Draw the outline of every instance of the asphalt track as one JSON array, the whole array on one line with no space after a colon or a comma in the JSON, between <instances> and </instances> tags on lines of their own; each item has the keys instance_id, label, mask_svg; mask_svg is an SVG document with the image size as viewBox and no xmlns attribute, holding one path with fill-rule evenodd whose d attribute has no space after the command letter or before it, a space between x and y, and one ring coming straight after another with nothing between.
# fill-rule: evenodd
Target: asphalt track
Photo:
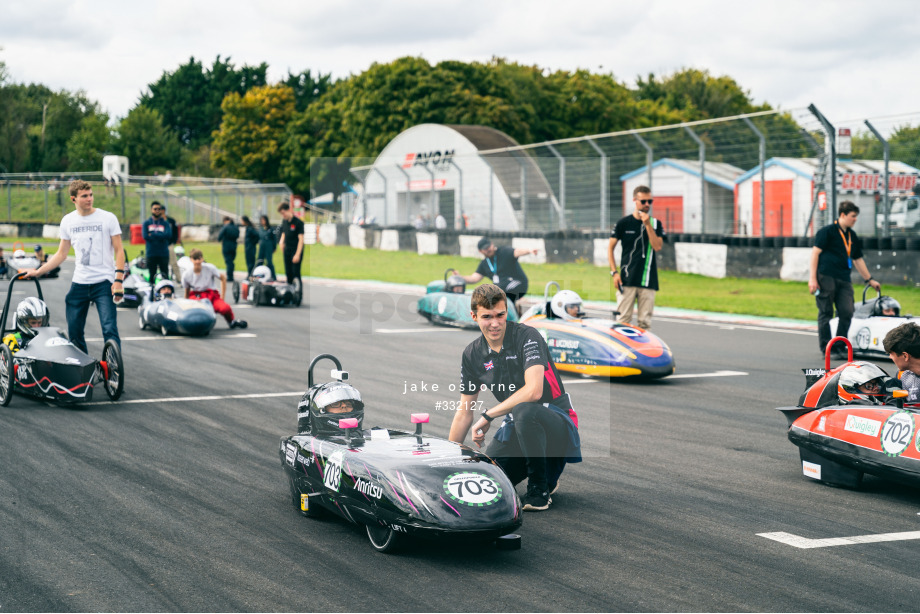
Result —
<instances>
[{"instance_id":1,"label":"asphalt track","mask_svg":"<svg viewBox=\"0 0 920 614\"><path fill-rule=\"evenodd\" d=\"M238 313L251 323L246 331L230 331L222 321L206 339L168 338L138 330L134 312L119 312L127 381L123 401L111 405L99 390L98 403L81 409L61 408L16 395L0 413L0 611L917 611L920 580L915 572L917 542L901 540L801 549L758 535L781 531L813 539L918 531L920 491L869 477L860 492L830 488L802 477L796 450L785 437L785 419L773 408L796 402L805 381L799 368L821 365L813 333L659 318L653 328L675 350L680 377L644 384L573 379L567 384L580 415L585 462L568 467L550 510L525 517L521 550L509 553L472 545L447 548L422 542L395 556L375 553L360 530L336 519L304 519L292 509L277 452L279 438L295 429L295 404L306 387L306 366L313 355L326 351L340 356L367 403L366 425L407 426L410 412L430 412L429 432L446 436L452 413L436 403L454 401L460 351L474 333L434 328L410 312L411 297L348 285L313 284L299 309L248 308ZM67 267L61 279L43 284L55 324L63 325L63 299L71 274ZM97 317L89 314L90 352L102 350Z\"/></svg>"}]
</instances>

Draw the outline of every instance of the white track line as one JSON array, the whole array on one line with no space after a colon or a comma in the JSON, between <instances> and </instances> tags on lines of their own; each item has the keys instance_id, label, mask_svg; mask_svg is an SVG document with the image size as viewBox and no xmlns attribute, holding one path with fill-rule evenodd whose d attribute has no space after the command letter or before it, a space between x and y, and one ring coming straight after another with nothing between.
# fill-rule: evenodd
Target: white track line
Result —
<instances>
[{"instance_id":1,"label":"white track line","mask_svg":"<svg viewBox=\"0 0 920 614\"><path fill-rule=\"evenodd\" d=\"M120 400L115 402L108 401L94 402L83 404L87 405L139 404L187 402L238 399L280 397L299 397L304 395L303 391L295 392L265 393L242 394L236 395L214 395L187 397L176 397Z\"/></svg>"},{"instance_id":2,"label":"white track line","mask_svg":"<svg viewBox=\"0 0 920 614\"><path fill-rule=\"evenodd\" d=\"M797 535L783 532L759 533L758 536L783 543L787 545L802 549L806 549L883 542L913 540L920 539L920 531L863 535L847 537L816 539L805 538Z\"/></svg>"},{"instance_id":3,"label":"white track line","mask_svg":"<svg viewBox=\"0 0 920 614\"><path fill-rule=\"evenodd\" d=\"M743 372L726 370L721 370L716 372L706 373L677 374L666 376L661 379L686 379L695 378L718 377L740 376L749 375L747 372Z\"/></svg>"},{"instance_id":4,"label":"white track line","mask_svg":"<svg viewBox=\"0 0 920 614\"><path fill-rule=\"evenodd\" d=\"M121 341L147 341L170 340L187 340L207 338L213 339L230 338L255 338L258 336L254 333L233 333L231 334L221 334L203 337L196 337L181 335L169 335L165 336L159 335L154 335L135 337L120 337ZM102 338L86 338L86 341L91 341L95 342L105 340Z\"/></svg>"},{"instance_id":5,"label":"white track line","mask_svg":"<svg viewBox=\"0 0 920 614\"><path fill-rule=\"evenodd\" d=\"M417 333L427 333L450 332L475 332L471 330L468 331L460 328L420 328L416 329L375 329L372 333L391 334L399 334L406 333L410 334Z\"/></svg>"}]
</instances>

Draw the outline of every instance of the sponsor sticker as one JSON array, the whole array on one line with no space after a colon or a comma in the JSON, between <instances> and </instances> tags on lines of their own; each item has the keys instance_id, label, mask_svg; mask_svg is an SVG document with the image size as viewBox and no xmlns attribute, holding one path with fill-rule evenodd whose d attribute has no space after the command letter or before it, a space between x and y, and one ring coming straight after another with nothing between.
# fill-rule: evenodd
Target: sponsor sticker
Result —
<instances>
[{"instance_id":1,"label":"sponsor sticker","mask_svg":"<svg viewBox=\"0 0 920 614\"><path fill-rule=\"evenodd\" d=\"M63 346L72 345L70 341L63 337L52 337L46 341L45 346L48 347Z\"/></svg>"},{"instance_id":2,"label":"sponsor sticker","mask_svg":"<svg viewBox=\"0 0 920 614\"><path fill-rule=\"evenodd\" d=\"M331 490L338 492L341 480L342 467L344 458L344 451L338 450L327 458L324 475L324 485Z\"/></svg>"},{"instance_id":3,"label":"sponsor sticker","mask_svg":"<svg viewBox=\"0 0 920 614\"><path fill-rule=\"evenodd\" d=\"M443 483L444 490L452 500L469 506L478 507L494 504L502 497L502 488L490 476L476 472L456 472L448 476Z\"/></svg>"},{"instance_id":4,"label":"sponsor sticker","mask_svg":"<svg viewBox=\"0 0 920 614\"><path fill-rule=\"evenodd\" d=\"M855 340L856 346L863 350L867 349L870 345L871 339L871 333L868 327L863 327L857 332Z\"/></svg>"},{"instance_id":5,"label":"sponsor sticker","mask_svg":"<svg viewBox=\"0 0 920 614\"><path fill-rule=\"evenodd\" d=\"M803 474L808 477L819 480L821 479L821 465L807 461L802 460L802 464L803 470Z\"/></svg>"},{"instance_id":6,"label":"sponsor sticker","mask_svg":"<svg viewBox=\"0 0 920 614\"><path fill-rule=\"evenodd\" d=\"M881 422L874 420L853 415L848 415L844 427L846 431L868 435L874 437L878 437L881 427Z\"/></svg>"},{"instance_id":7,"label":"sponsor sticker","mask_svg":"<svg viewBox=\"0 0 920 614\"><path fill-rule=\"evenodd\" d=\"M818 425L817 430L821 432L825 432L827 416L823 415L822 415L819 421Z\"/></svg>"},{"instance_id":8,"label":"sponsor sticker","mask_svg":"<svg viewBox=\"0 0 920 614\"><path fill-rule=\"evenodd\" d=\"M444 314L447 307L447 297L441 297L438 302L437 306L437 310L439 314Z\"/></svg>"},{"instance_id":9,"label":"sponsor sticker","mask_svg":"<svg viewBox=\"0 0 920 614\"><path fill-rule=\"evenodd\" d=\"M297 448L292 444L287 444L285 451L285 456L287 464L293 467L295 463L296 453Z\"/></svg>"},{"instance_id":10,"label":"sponsor sticker","mask_svg":"<svg viewBox=\"0 0 920 614\"><path fill-rule=\"evenodd\" d=\"M907 448L910 444L914 431L914 420L911 413L904 411L900 411L891 415L885 422L882 428L881 438L881 442L882 451L889 456L895 457L901 455Z\"/></svg>"}]
</instances>

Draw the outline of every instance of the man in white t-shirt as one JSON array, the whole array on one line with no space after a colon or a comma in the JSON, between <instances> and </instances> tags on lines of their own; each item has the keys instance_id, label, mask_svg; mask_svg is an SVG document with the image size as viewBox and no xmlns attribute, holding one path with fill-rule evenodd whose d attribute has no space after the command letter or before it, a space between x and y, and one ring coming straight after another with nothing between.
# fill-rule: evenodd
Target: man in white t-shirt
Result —
<instances>
[{"instance_id":1,"label":"man in white t-shirt","mask_svg":"<svg viewBox=\"0 0 920 614\"><path fill-rule=\"evenodd\" d=\"M66 259L72 246L75 252L76 258L71 288L65 299L69 338L74 345L83 351L87 352L84 334L85 323L90 303L96 304L104 339L113 340L120 346L120 339L118 334L115 301L121 302L124 293L123 286L125 257L121 237L121 228L115 214L94 207L92 187L87 181L73 180L68 191L76 209L63 217L60 226L60 243L56 253L37 269L26 270L26 277L30 278L43 275L57 267Z\"/></svg>"},{"instance_id":2,"label":"man in white t-shirt","mask_svg":"<svg viewBox=\"0 0 920 614\"><path fill-rule=\"evenodd\" d=\"M192 268L185 271L182 278L182 284L185 290L185 297L195 299L209 299L214 307L215 312L223 316L231 328L246 328L249 324L244 320L235 319L232 309L225 301L227 277L212 264L203 261L203 254L200 249L192 249L189 255L192 264ZM217 287L220 282L220 291L218 294Z\"/></svg>"}]
</instances>

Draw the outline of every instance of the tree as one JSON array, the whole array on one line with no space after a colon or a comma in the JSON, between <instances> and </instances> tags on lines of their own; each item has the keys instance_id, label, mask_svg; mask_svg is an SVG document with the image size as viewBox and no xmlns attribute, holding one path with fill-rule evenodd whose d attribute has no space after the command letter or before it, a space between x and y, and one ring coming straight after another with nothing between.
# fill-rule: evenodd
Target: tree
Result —
<instances>
[{"instance_id":1,"label":"tree","mask_svg":"<svg viewBox=\"0 0 920 614\"><path fill-rule=\"evenodd\" d=\"M193 58L172 73L166 72L154 83L148 85L149 93L142 94L139 104L160 113L164 125L174 130L182 144L195 149L211 141L212 133L218 129L221 121L221 104L225 96L230 93L242 94L253 87L264 86L266 82L267 63L263 63L256 67L244 66L237 70L228 57L225 62L218 55L209 70Z\"/></svg>"},{"instance_id":2,"label":"tree","mask_svg":"<svg viewBox=\"0 0 920 614\"><path fill-rule=\"evenodd\" d=\"M742 90L735 80L727 76L713 77L705 70L686 68L659 80L651 73L647 80L637 79L636 97L641 100L662 101L668 108L684 112L688 120L694 120L723 117L755 111L748 92Z\"/></svg>"},{"instance_id":3,"label":"tree","mask_svg":"<svg viewBox=\"0 0 920 614\"><path fill-rule=\"evenodd\" d=\"M271 183L280 182L281 147L286 125L295 113L294 91L286 85L277 85L253 88L242 95L235 93L228 94L222 103L223 119L219 131L215 133L212 149L212 165L236 177L256 179L262 182Z\"/></svg>"},{"instance_id":4,"label":"tree","mask_svg":"<svg viewBox=\"0 0 920 614\"><path fill-rule=\"evenodd\" d=\"M112 134L107 124L109 117L105 114L94 114L86 117L82 120L80 128L72 134L66 145L66 152L69 163L68 170L77 171L92 171L99 172L102 168L102 159L106 152L111 149L113 142Z\"/></svg>"},{"instance_id":5,"label":"tree","mask_svg":"<svg viewBox=\"0 0 920 614\"><path fill-rule=\"evenodd\" d=\"M159 112L141 105L134 108L117 126L118 137L115 148L118 153L129 158L131 171L135 174L146 175L174 168L179 159L180 145L174 132L165 125Z\"/></svg>"},{"instance_id":6,"label":"tree","mask_svg":"<svg viewBox=\"0 0 920 614\"><path fill-rule=\"evenodd\" d=\"M332 86L331 75L327 74L323 75L321 74L316 78L313 77L311 71L308 69L296 74L290 73L281 83L291 88L294 93L296 110L300 112L304 110L308 105L320 97Z\"/></svg>"}]
</instances>

